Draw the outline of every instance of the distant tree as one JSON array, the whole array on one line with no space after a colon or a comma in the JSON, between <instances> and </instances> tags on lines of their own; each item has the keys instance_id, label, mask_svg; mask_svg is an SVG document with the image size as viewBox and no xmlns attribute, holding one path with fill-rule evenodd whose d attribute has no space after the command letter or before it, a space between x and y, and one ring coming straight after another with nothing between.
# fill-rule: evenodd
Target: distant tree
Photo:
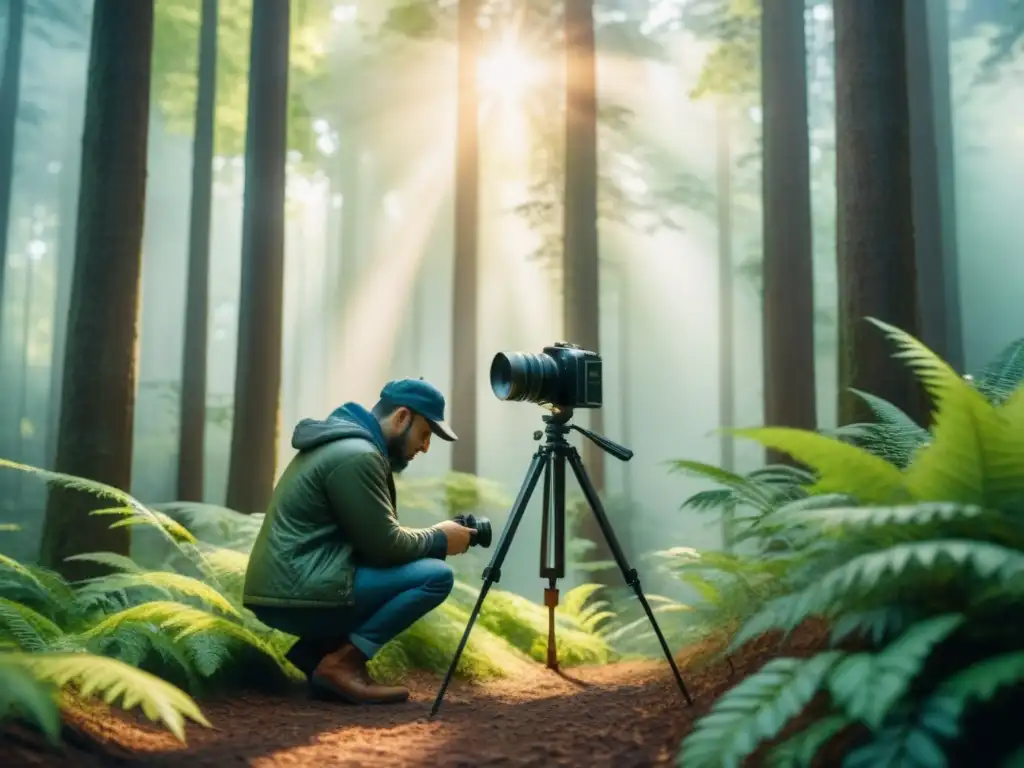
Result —
<instances>
[{"instance_id":1,"label":"distant tree","mask_svg":"<svg viewBox=\"0 0 1024 768\"><path fill-rule=\"evenodd\" d=\"M269 499L275 478L277 428L280 402L284 244L290 21L290 2L254 2L252 11L242 255L234 411L226 506L245 513L262 512Z\"/></svg>"},{"instance_id":2,"label":"distant tree","mask_svg":"<svg viewBox=\"0 0 1024 768\"><path fill-rule=\"evenodd\" d=\"M6 16L6 28L2 75L0 79L0 339L2 335L4 284L6 271L14 171L14 153L22 67L25 20L25 0L9 0Z\"/></svg>"},{"instance_id":3,"label":"distant tree","mask_svg":"<svg viewBox=\"0 0 1024 768\"><path fill-rule=\"evenodd\" d=\"M452 341L452 401L458 405L453 410L453 428L460 439L453 445L451 468L455 471L475 474L477 463L477 373L478 330L477 303L478 291L479 171L479 132L480 110L477 83L478 54L480 34L478 24L479 0L460 0L458 28L458 73L455 193Z\"/></svg>"},{"instance_id":4,"label":"distant tree","mask_svg":"<svg viewBox=\"0 0 1024 768\"><path fill-rule=\"evenodd\" d=\"M60 425L55 470L96 480L127 490L130 486L142 237L146 192L147 150L154 15L154 0L95 0L88 83L87 88L74 274L70 299ZM97 574L97 566L65 561L70 555L99 550L128 554L129 528L110 529L107 520L86 516L103 503L91 495L56 487L49 496L41 550L41 561L73 580Z\"/></svg>"},{"instance_id":5,"label":"distant tree","mask_svg":"<svg viewBox=\"0 0 1024 768\"><path fill-rule=\"evenodd\" d=\"M218 0L203 0L201 32L199 39L198 89L196 98L189 239L188 244L188 268L182 377L178 466L178 500L202 501L204 497L204 441L206 418L208 307L211 221L216 97Z\"/></svg>"},{"instance_id":6,"label":"distant tree","mask_svg":"<svg viewBox=\"0 0 1024 768\"><path fill-rule=\"evenodd\" d=\"M851 387L871 392L897 405L921 425L930 420L923 392L901 361L894 359L888 341L864 319L872 316L920 337L920 325L915 246L906 37L906 2L902 0L834 0L836 101L837 225L840 306L839 423L853 423L873 420L865 401L848 391Z\"/></svg>"},{"instance_id":7,"label":"distant tree","mask_svg":"<svg viewBox=\"0 0 1024 768\"><path fill-rule=\"evenodd\" d=\"M805 23L805 0L777 0L763 4L761 23L762 183L764 419L767 425L812 429L816 426L814 323L814 284ZM769 451L769 463L789 462L787 455Z\"/></svg>"}]
</instances>

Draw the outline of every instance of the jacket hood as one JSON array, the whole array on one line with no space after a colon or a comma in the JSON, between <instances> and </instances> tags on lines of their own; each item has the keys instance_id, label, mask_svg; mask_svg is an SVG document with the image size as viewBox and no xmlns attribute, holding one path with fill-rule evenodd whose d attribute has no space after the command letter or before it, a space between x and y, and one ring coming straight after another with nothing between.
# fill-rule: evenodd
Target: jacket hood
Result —
<instances>
[{"instance_id":1,"label":"jacket hood","mask_svg":"<svg viewBox=\"0 0 1024 768\"><path fill-rule=\"evenodd\" d=\"M304 419L297 424L292 434L292 447L300 451L312 449L324 444L338 440L356 438L368 440L375 444L386 458L387 454L386 441L377 419L364 407L356 403L347 403L334 410L325 420Z\"/></svg>"}]
</instances>

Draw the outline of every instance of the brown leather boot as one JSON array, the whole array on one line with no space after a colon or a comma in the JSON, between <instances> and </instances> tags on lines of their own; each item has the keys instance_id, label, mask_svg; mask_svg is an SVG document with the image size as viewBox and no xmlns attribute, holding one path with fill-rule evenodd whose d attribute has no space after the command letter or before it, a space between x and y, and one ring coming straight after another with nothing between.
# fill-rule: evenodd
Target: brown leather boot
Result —
<instances>
[{"instance_id":1,"label":"brown leather boot","mask_svg":"<svg viewBox=\"0 0 1024 768\"><path fill-rule=\"evenodd\" d=\"M378 684L372 680L366 667L366 657L351 644L346 644L336 651L325 656L316 667L310 678L310 684L315 694L329 694L353 704L372 704L399 703L407 700L410 692L407 688L399 686L386 686Z\"/></svg>"}]
</instances>

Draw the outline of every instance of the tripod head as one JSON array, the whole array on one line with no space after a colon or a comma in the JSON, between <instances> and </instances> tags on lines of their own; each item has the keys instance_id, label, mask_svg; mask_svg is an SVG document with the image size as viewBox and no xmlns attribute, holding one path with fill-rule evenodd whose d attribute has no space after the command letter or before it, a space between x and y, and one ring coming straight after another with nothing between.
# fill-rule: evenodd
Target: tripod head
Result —
<instances>
[{"instance_id":1,"label":"tripod head","mask_svg":"<svg viewBox=\"0 0 1024 768\"><path fill-rule=\"evenodd\" d=\"M607 453L619 460L625 462L630 460L634 454L632 450L626 448L603 436L574 424L569 424L574 414L571 408L564 409L553 409L542 417L547 426L544 431L535 431L533 436L535 440L539 440L546 435L548 444L565 443L565 435L574 430L585 436Z\"/></svg>"}]
</instances>

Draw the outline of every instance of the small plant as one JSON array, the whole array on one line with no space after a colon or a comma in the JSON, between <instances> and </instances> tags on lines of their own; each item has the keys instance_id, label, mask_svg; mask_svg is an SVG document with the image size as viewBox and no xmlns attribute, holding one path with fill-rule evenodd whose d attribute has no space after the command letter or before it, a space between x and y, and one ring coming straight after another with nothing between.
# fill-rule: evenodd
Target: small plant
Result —
<instances>
[{"instance_id":1,"label":"small plant","mask_svg":"<svg viewBox=\"0 0 1024 768\"><path fill-rule=\"evenodd\" d=\"M790 532L799 553L780 576L785 591L743 624L732 640L731 650L771 631L789 632L811 618L825 618L831 627L830 648L808 659L778 658L722 696L684 741L678 764L691 768L738 765L763 746L771 747L766 765L808 765L832 738L846 738L844 767L967 765L983 748L987 765L1017 765L1024 756L1016 729L997 726L1015 721L1024 687L1024 632L1012 618L1024 608L1020 590L1024 565L1024 385L1004 397L992 397L954 371L917 340L891 326L873 321L892 339L932 397L936 411L926 447L916 451L905 469L833 436L785 428L738 430L738 434L789 454L815 473L806 490L809 496L850 498L845 506L810 507L798 500L771 513L773 528ZM802 712L811 717L800 730L777 744L784 728ZM812 706L821 690L828 696Z\"/></svg>"}]
</instances>

